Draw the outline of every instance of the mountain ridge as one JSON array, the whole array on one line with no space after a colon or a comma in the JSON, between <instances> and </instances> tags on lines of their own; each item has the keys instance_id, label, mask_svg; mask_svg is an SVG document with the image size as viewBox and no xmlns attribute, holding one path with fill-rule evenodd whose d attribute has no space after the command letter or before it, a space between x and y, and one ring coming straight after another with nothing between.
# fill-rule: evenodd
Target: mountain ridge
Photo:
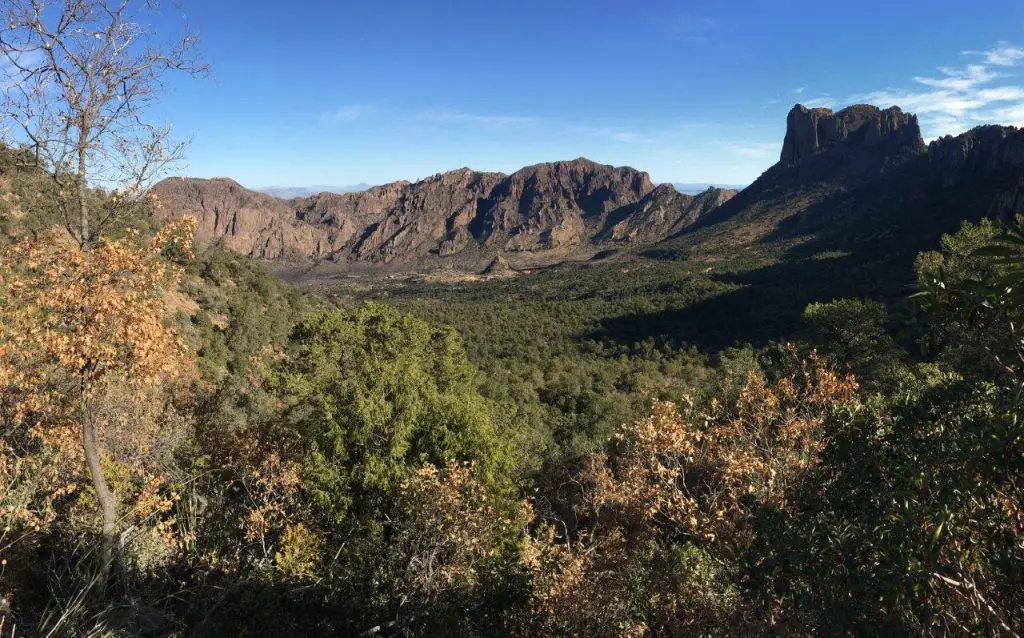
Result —
<instances>
[{"instance_id":1,"label":"mountain ridge","mask_svg":"<svg viewBox=\"0 0 1024 638\"><path fill-rule=\"evenodd\" d=\"M465 269L481 268L500 254L529 263L587 256L606 244L644 245L663 239L668 229L708 211L709 197L677 194L671 185L655 186L647 173L628 167L616 167L578 159L529 165L509 175L461 168L436 174L416 182L400 181L350 193L321 193L309 197L285 200L249 190L230 179L168 178L153 187L163 217L193 215L200 221L196 239L203 243L217 243L251 257L275 260L328 260L340 264L369 263L420 266L454 260ZM656 225L623 223L632 210L658 220ZM729 199L736 191L712 189L716 203Z\"/></svg>"},{"instance_id":2,"label":"mountain ridge","mask_svg":"<svg viewBox=\"0 0 1024 638\"><path fill-rule=\"evenodd\" d=\"M676 237L691 246L705 246L718 240L735 243L744 235L766 241L806 241L825 249L848 249L856 245L872 249L910 253L935 247L941 234L954 231L962 221L1013 215L1024 201L1024 132L1013 127L985 125L956 136L945 136L925 145L915 116L895 107L884 109L860 104L838 111L795 106L787 119L787 135L778 161L738 195L701 218Z\"/></svg>"},{"instance_id":3,"label":"mountain ridge","mask_svg":"<svg viewBox=\"0 0 1024 638\"><path fill-rule=\"evenodd\" d=\"M321 193L309 197L285 200L246 190L232 180L168 179L154 187L165 216L195 215L200 221L197 240L221 245L251 257L282 261L328 261L343 269L361 267L412 270L447 268L477 273L500 256L517 270L570 261L583 261L608 250L681 245L685 251L723 254L759 243L782 241L839 250L855 246L906 252L927 248L966 219L1013 214L1024 202L1024 133L1012 127L986 126L924 144L916 116L900 109L858 104L836 111L797 105L790 111L778 161L742 191L710 188L697 196L680 193L670 184L654 185L647 173L628 167L604 165L583 158L531 165L508 175L462 168L435 174L417 182L399 181L354 193Z\"/></svg>"}]
</instances>

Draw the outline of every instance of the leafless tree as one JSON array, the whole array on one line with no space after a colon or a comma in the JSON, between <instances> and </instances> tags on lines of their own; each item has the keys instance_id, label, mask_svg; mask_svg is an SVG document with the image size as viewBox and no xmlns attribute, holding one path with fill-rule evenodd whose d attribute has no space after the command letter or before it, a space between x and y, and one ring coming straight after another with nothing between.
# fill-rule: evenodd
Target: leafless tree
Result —
<instances>
[{"instance_id":1,"label":"leafless tree","mask_svg":"<svg viewBox=\"0 0 1024 638\"><path fill-rule=\"evenodd\" d=\"M66 230L85 252L105 227L142 197L150 183L182 156L184 144L171 142L171 126L148 122L149 109L164 90L167 73L205 74L206 68L196 57L196 39L183 27L179 37L167 40L159 35L152 22L166 18L155 0L2 0L5 24L0 26L0 70L3 74L3 96L0 117L11 141L27 147L55 180L57 205Z\"/></svg>"}]
</instances>

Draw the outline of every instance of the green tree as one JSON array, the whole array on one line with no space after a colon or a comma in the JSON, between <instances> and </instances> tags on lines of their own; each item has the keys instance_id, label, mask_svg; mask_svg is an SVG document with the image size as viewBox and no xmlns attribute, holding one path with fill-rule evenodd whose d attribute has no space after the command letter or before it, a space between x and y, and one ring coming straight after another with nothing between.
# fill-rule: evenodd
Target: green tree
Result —
<instances>
[{"instance_id":1,"label":"green tree","mask_svg":"<svg viewBox=\"0 0 1024 638\"><path fill-rule=\"evenodd\" d=\"M880 391L893 388L900 377L907 371L908 355L886 331L888 316L885 306L874 300L840 299L827 303L812 303L804 310L803 319L809 330L811 341L818 349L838 363L849 366L856 376L859 383L869 391Z\"/></svg>"},{"instance_id":2,"label":"green tree","mask_svg":"<svg viewBox=\"0 0 1024 638\"><path fill-rule=\"evenodd\" d=\"M946 365L980 378L1003 376L1024 380L1024 351L1020 351L1020 340L1015 335L1021 318L1020 265L1024 244L1002 240L1000 228L987 219L978 224L964 223L959 233L943 236L941 250L923 253L916 260L918 293L912 297L928 315L930 329L926 344ZM1011 238L1021 222L1015 222L1004 237Z\"/></svg>"},{"instance_id":3,"label":"green tree","mask_svg":"<svg viewBox=\"0 0 1024 638\"><path fill-rule=\"evenodd\" d=\"M837 626L858 634L900 634L1019 635L1024 629L1024 478L1019 341L1014 332L1022 311L1017 293L1024 236L1013 223L1002 233L993 223L983 222L942 238L942 251L923 253L916 261L920 292L913 297L923 306L939 365L913 392L891 394L883 401L833 416L820 462L804 480L790 512L763 520L763 532L749 560L751 581L779 600L790 628L799 634L826 632Z\"/></svg>"},{"instance_id":4,"label":"green tree","mask_svg":"<svg viewBox=\"0 0 1024 638\"><path fill-rule=\"evenodd\" d=\"M476 461L485 483L495 487L507 477L511 459L507 447L493 426L486 404L478 391L473 368L466 359L460 338L450 328L438 328L384 305L367 304L348 314L336 311L313 314L295 327L287 356L278 365L277 381L287 407L285 421L308 447L303 469L304 485L316 509L331 523L341 522L351 510L365 513L414 469L429 463L442 467L453 461Z\"/></svg>"}]
</instances>

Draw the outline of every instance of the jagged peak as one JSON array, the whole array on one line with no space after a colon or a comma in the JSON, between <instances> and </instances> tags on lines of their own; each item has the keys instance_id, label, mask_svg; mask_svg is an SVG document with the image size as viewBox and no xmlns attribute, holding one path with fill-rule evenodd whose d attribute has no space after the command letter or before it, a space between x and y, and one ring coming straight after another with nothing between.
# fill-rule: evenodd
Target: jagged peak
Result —
<instances>
[{"instance_id":1,"label":"jagged peak","mask_svg":"<svg viewBox=\"0 0 1024 638\"><path fill-rule=\"evenodd\" d=\"M466 167L462 167L436 173L420 181L444 180L454 178L464 178L479 175L485 175L504 176L504 173L493 171L481 171Z\"/></svg>"},{"instance_id":2,"label":"jagged peak","mask_svg":"<svg viewBox=\"0 0 1024 638\"><path fill-rule=\"evenodd\" d=\"M724 193L728 193L735 194L739 192L737 189L727 189L710 185L709 185L707 189L695 196L698 198L717 197Z\"/></svg>"},{"instance_id":3,"label":"jagged peak","mask_svg":"<svg viewBox=\"0 0 1024 638\"><path fill-rule=\"evenodd\" d=\"M574 159L538 163L524 167L515 173L533 172L563 168L573 169L574 168L593 171L601 170L614 171L626 171L638 173L644 172L628 166L616 166L609 164L605 164L583 157L579 157Z\"/></svg>"},{"instance_id":4,"label":"jagged peak","mask_svg":"<svg viewBox=\"0 0 1024 638\"><path fill-rule=\"evenodd\" d=\"M180 176L172 176L162 180L158 184L184 183L197 184L221 184L244 189L245 187L231 177L215 177L207 178Z\"/></svg>"},{"instance_id":5,"label":"jagged peak","mask_svg":"<svg viewBox=\"0 0 1024 638\"><path fill-rule=\"evenodd\" d=\"M671 193L680 194L673 184L665 182L655 185L655 187L652 191L652 193Z\"/></svg>"},{"instance_id":6,"label":"jagged peak","mask_svg":"<svg viewBox=\"0 0 1024 638\"><path fill-rule=\"evenodd\" d=\"M848 117L856 115L861 116L872 116L880 114L884 112L892 112L898 114L904 113L900 107L895 105L884 109L875 105L864 103L849 105L837 111L827 107L808 107L798 103L791 109L790 113L799 112L815 113L824 116Z\"/></svg>"},{"instance_id":7,"label":"jagged peak","mask_svg":"<svg viewBox=\"0 0 1024 638\"><path fill-rule=\"evenodd\" d=\"M506 181L509 185L533 179L554 179L558 181L570 180L580 176L603 178L608 177L615 181L622 181L632 183L632 188L644 195L655 188L648 173L628 166L619 167L607 164L602 164L583 157L574 159L542 163L525 167L508 176Z\"/></svg>"}]
</instances>

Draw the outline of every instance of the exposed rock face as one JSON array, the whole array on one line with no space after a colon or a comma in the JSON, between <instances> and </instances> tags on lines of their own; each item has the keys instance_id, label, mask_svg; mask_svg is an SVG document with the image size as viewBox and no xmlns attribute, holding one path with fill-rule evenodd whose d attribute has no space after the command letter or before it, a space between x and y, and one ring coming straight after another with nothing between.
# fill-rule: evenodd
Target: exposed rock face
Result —
<instances>
[{"instance_id":1,"label":"exposed rock face","mask_svg":"<svg viewBox=\"0 0 1024 638\"><path fill-rule=\"evenodd\" d=\"M790 167L829 149L881 149L896 153L904 148L923 147L917 116L903 113L897 106L884 110L868 105L855 105L834 113L829 109L820 108L810 109L798 104L790 112L787 118L787 130L779 163Z\"/></svg>"},{"instance_id":2,"label":"exposed rock face","mask_svg":"<svg viewBox=\"0 0 1024 638\"><path fill-rule=\"evenodd\" d=\"M909 259L920 250L935 248L942 233L953 231L964 220L1024 212L1024 130L989 125L924 146L916 117L897 109L858 105L835 112L798 106L789 113L781 160L742 192L712 189L695 196L681 194L669 185L655 187L644 172L602 165L582 159L531 166L510 175L459 169L414 183L398 182L351 193L284 200L246 190L231 180L166 180L152 189L163 204L160 214L167 216L194 215L201 221L197 237L201 242L218 242L238 252L265 259L325 258L344 263L391 263L403 268L437 263L479 272L487 263L502 271L504 259L515 252L514 262L522 266L588 257L603 248L643 246L670 238L692 252L707 250L725 254L755 242L792 241L804 250L869 250L888 257L899 252Z\"/></svg>"},{"instance_id":3,"label":"exposed rock face","mask_svg":"<svg viewBox=\"0 0 1024 638\"><path fill-rule=\"evenodd\" d=\"M637 201L654 189L648 175L629 168L616 168L596 164L583 158L572 161L538 165L522 169L501 182L492 192L480 220L480 232L488 245L499 245L509 251L541 250L582 243L588 239L585 229L598 223L614 210Z\"/></svg>"},{"instance_id":4,"label":"exposed rock face","mask_svg":"<svg viewBox=\"0 0 1024 638\"><path fill-rule=\"evenodd\" d=\"M724 200L717 195L698 198L680 195L670 186L654 187L646 173L579 160L530 166L510 175L477 172L466 168L440 174L415 183L397 182L354 193L324 193L306 198L283 200L247 190L231 180L194 180L175 178L160 183L152 190L163 202L162 214L170 216L195 215L201 224L196 237L202 243L220 242L229 248L254 257L270 259L330 258L336 261L402 263L449 257L468 251L488 260L501 253L558 251L568 255L599 242L634 243L656 241L685 222L696 218L702 208ZM636 212L644 218L631 223L628 218ZM636 206L657 193L645 206Z\"/></svg>"},{"instance_id":5,"label":"exposed rock face","mask_svg":"<svg viewBox=\"0 0 1024 638\"><path fill-rule=\"evenodd\" d=\"M621 209L609 217L608 222L596 239L616 243L646 243L674 235L695 222L706 213L722 205L736 195L737 191L712 188L696 196L680 194L670 185L661 185L636 203Z\"/></svg>"},{"instance_id":6,"label":"exposed rock face","mask_svg":"<svg viewBox=\"0 0 1024 638\"><path fill-rule=\"evenodd\" d=\"M332 253L344 243L337 233L326 232L297 220L288 202L246 189L228 178L204 179L172 178L163 181L152 189L159 202L157 215L165 217L195 216L200 223L195 238L201 243L219 242L227 248L254 257L268 259L290 259L322 256Z\"/></svg>"},{"instance_id":7,"label":"exposed rock face","mask_svg":"<svg viewBox=\"0 0 1024 638\"><path fill-rule=\"evenodd\" d=\"M470 241L466 228L477 215L479 204L504 176L497 173L482 173L462 169L430 177L417 183L399 182L372 188L362 193L324 194L308 199L298 218L320 226L346 228L342 238L351 252L345 258L361 261L408 261L434 253L455 254Z\"/></svg>"},{"instance_id":8,"label":"exposed rock face","mask_svg":"<svg viewBox=\"0 0 1024 638\"><path fill-rule=\"evenodd\" d=\"M483 274L490 275L501 275L511 273L512 270L508 262L504 256L499 255L492 260L490 264L484 269Z\"/></svg>"},{"instance_id":9,"label":"exposed rock face","mask_svg":"<svg viewBox=\"0 0 1024 638\"><path fill-rule=\"evenodd\" d=\"M908 261L921 250L935 249L942 234L955 231L963 221L1010 215L1024 211L1024 129L986 125L955 137L945 137L924 146L916 118L894 107L886 110L860 105L834 113L826 109L795 108L789 113L786 137L780 161L738 195L686 227L682 241L690 248L705 246L720 250L737 249L752 242L797 240L805 250L818 249L882 254L887 260L898 253Z\"/></svg>"},{"instance_id":10,"label":"exposed rock face","mask_svg":"<svg viewBox=\"0 0 1024 638\"><path fill-rule=\"evenodd\" d=\"M1009 166L1024 166L1024 129L999 126L981 126L959 136L947 136L936 140L929 144L928 153L933 165L944 170L981 169L991 169Z\"/></svg>"}]
</instances>

